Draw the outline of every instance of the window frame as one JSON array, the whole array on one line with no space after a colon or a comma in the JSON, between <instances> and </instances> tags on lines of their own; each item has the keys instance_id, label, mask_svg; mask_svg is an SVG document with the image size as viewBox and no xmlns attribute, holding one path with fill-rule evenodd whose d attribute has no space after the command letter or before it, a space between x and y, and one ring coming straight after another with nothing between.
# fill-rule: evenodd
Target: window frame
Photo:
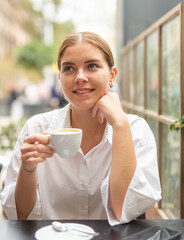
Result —
<instances>
[{"instance_id":1,"label":"window frame","mask_svg":"<svg viewBox=\"0 0 184 240\"><path fill-rule=\"evenodd\" d=\"M177 119L173 117L169 117L162 114L162 26L167 23L174 19L175 17L179 16L180 28L180 57L179 61L180 67L180 83L179 108L179 117L184 116L184 3L180 3L170 11L152 25L141 34L133 40L121 50L120 59L120 64L122 71L120 75L120 90L122 98L122 104L126 107L126 109L134 112L142 114L145 118L148 117L157 121L157 137L158 159L158 163L161 180L162 178L162 171L161 167L162 155L162 125L163 123L169 126ZM157 111L150 110L146 108L148 103L146 101L147 97L147 82L146 75L147 45L147 39L154 31L157 31L158 57L158 80ZM127 85L128 78L130 73L125 72L125 77L123 77L123 66L127 66L127 59L129 59L129 52L133 51L133 72L135 87L137 82L136 75L136 48L142 41L144 45L144 91L144 106L138 106L135 101L136 97L136 89L135 94L134 101L130 102L130 87L128 91L122 87ZM180 218L184 218L184 128L178 132L180 140L179 166L180 170L180 188L179 192L180 198ZM158 211L162 210L162 199L158 204ZM123 97L124 92L126 95L126 101ZM163 217L165 214L163 211Z\"/></svg>"}]
</instances>

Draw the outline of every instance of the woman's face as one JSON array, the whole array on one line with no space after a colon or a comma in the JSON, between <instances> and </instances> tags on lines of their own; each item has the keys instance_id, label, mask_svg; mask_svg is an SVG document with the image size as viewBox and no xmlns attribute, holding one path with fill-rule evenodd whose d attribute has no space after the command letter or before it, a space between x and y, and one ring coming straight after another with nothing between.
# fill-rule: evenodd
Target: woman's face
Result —
<instances>
[{"instance_id":1,"label":"woman's face","mask_svg":"<svg viewBox=\"0 0 184 240\"><path fill-rule=\"evenodd\" d=\"M101 51L95 46L89 43L83 42L70 46L66 48L60 62L61 69L60 70L59 77L61 81L62 90L67 100L71 103L73 107L88 109L92 107L100 98L108 92L108 89L110 80L115 80L116 74L116 69L110 70L110 69Z\"/></svg>"}]
</instances>

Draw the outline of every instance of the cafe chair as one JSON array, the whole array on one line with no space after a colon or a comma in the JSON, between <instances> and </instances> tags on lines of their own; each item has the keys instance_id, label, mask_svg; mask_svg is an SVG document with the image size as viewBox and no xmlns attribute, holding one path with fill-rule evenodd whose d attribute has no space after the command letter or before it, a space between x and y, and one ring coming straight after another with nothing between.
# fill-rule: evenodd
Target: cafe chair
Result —
<instances>
[{"instance_id":1,"label":"cafe chair","mask_svg":"<svg viewBox=\"0 0 184 240\"><path fill-rule=\"evenodd\" d=\"M136 218L137 219L146 219L145 214L144 212L143 214Z\"/></svg>"}]
</instances>

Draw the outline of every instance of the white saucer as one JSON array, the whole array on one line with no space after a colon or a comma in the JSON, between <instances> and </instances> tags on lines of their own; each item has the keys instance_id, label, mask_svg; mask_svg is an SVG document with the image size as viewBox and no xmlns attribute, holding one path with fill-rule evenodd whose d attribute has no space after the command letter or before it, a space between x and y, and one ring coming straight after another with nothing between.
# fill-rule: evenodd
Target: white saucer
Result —
<instances>
[{"instance_id":1,"label":"white saucer","mask_svg":"<svg viewBox=\"0 0 184 240\"><path fill-rule=\"evenodd\" d=\"M58 232L53 229L52 225L50 225L42 228L41 228L35 232L35 238L38 240L89 240L93 238L93 236L82 233L76 231L70 230L66 232ZM73 223L65 223L65 224L69 229L72 228L78 229L81 230L88 231L93 233L94 231L92 228L86 225Z\"/></svg>"}]
</instances>

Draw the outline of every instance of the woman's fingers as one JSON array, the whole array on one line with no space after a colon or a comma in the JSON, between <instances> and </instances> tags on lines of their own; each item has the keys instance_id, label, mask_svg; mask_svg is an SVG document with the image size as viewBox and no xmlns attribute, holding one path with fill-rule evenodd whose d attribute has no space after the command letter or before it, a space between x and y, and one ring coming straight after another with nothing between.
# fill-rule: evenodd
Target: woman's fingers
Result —
<instances>
[{"instance_id":1,"label":"woman's fingers","mask_svg":"<svg viewBox=\"0 0 184 240\"><path fill-rule=\"evenodd\" d=\"M101 123L103 123L104 119L105 118L110 125L112 125L120 120L124 114L119 98L120 97L116 94L118 93L108 93L105 95L97 101L92 110L92 117L97 117L98 121Z\"/></svg>"},{"instance_id":2,"label":"woman's fingers","mask_svg":"<svg viewBox=\"0 0 184 240\"><path fill-rule=\"evenodd\" d=\"M25 160L24 161L28 159L32 159L33 157L33 159L40 158L44 158L42 159L47 158L49 158L53 156L53 152L46 153L44 152L41 153L37 151L32 151L34 152L29 152L25 154L24 153L21 157L21 160Z\"/></svg>"},{"instance_id":3,"label":"woman's fingers","mask_svg":"<svg viewBox=\"0 0 184 240\"><path fill-rule=\"evenodd\" d=\"M21 148L21 156L22 164L25 170L28 171L34 171L37 167L38 163L45 161L46 158L48 158L52 157L54 153L54 149L52 147L48 146L49 142L49 137L46 135L40 134L36 134L26 137L25 138L23 144Z\"/></svg>"},{"instance_id":4,"label":"woman's fingers","mask_svg":"<svg viewBox=\"0 0 184 240\"><path fill-rule=\"evenodd\" d=\"M25 137L24 142L21 148L21 153L23 154L29 152L35 151L42 152L50 153L54 152L53 148L49 146L48 147L49 141L50 141L48 136L47 135L37 134L36 135L32 135L27 137Z\"/></svg>"},{"instance_id":5,"label":"woman's fingers","mask_svg":"<svg viewBox=\"0 0 184 240\"><path fill-rule=\"evenodd\" d=\"M104 119L103 113L99 110L97 112L97 118L99 122L99 123L103 123Z\"/></svg>"},{"instance_id":6,"label":"woman's fingers","mask_svg":"<svg viewBox=\"0 0 184 240\"><path fill-rule=\"evenodd\" d=\"M53 148L47 145L39 144L40 143L34 144L26 144L26 143L22 145L21 149L21 153L24 154L29 153L27 152L32 152L36 151L42 153L42 152L47 153L52 153L54 152Z\"/></svg>"},{"instance_id":7,"label":"woman's fingers","mask_svg":"<svg viewBox=\"0 0 184 240\"><path fill-rule=\"evenodd\" d=\"M26 162L26 164L24 163L23 165L27 165L25 166L32 165L37 165L37 164L42 162L46 160L46 158L42 158L40 157L36 158L32 157L33 158L29 158Z\"/></svg>"},{"instance_id":8,"label":"woman's fingers","mask_svg":"<svg viewBox=\"0 0 184 240\"><path fill-rule=\"evenodd\" d=\"M98 105L96 104L95 104L92 109L92 117L95 118L97 114L98 109Z\"/></svg>"},{"instance_id":9,"label":"woman's fingers","mask_svg":"<svg viewBox=\"0 0 184 240\"><path fill-rule=\"evenodd\" d=\"M26 142L30 144L34 144L38 142L44 144L49 144L49 137L45 134L37 134L33 135L25 137L24 142Z\"/></svg>"}]
</instances>

